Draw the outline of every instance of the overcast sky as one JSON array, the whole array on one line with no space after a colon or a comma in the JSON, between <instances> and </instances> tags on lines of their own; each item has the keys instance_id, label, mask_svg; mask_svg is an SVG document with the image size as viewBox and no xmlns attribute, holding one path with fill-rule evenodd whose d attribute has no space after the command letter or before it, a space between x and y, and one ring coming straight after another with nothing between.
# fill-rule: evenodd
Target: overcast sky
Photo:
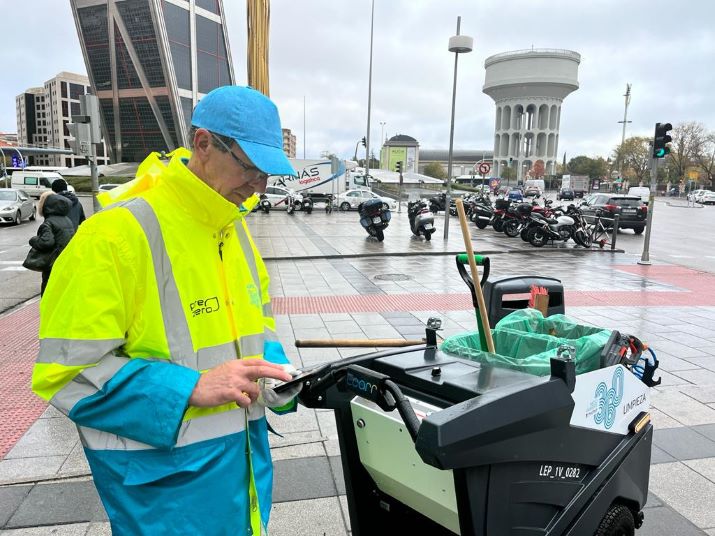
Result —
<instances>
[{"instance_id":1,"label":"overcast sky","mask_svg":"<svg viewBox=\"0 0 715 536\"><path fill-rule=\"evenodd\" d=\"M627 135L652 135L654 122L698 121L715 131L715 108L711 97L715 92L715 2L711 0L597 0L375 0L371 130L372 146L378 153L383 121L385 135L406 134L418 139L421 149L448 148L454 57L447 49L448 38L456 33L457 15L462 17L462 33L474 37L474 52L460 55L454 145L458 149L492 149L495 117L494 102L482 92L485 58L499 52L530 48L563 48L580 52L579 89L566 98L562 109L559 160L566 151L568 159L579 154L608 156L620 140L626 82L633 85ZM324 150L351 157L357 141L366 134L370 35L370 0L272 0L271 7L270 69L272 97L280 108L283 125L297 134L299 158L303 155L304 97L306 121L306 157L316 157ZM30 87L41 85L61 71L86 73L68 0L26 0L26 17L4 19L2 52L5 73L0 88L0 131L16 132L15 96ZM232 55L237 83L246 84L246 46L245 1L224 0ZM1 12L9 14L18 0L0 0Z\"/></svg>"}]
</instances>

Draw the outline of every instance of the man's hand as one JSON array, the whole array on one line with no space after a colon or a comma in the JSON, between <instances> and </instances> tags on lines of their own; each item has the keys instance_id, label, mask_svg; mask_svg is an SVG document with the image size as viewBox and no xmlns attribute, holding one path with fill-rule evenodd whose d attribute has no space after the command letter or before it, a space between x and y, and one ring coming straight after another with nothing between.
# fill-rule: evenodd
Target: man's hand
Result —
<instances>
[{"instance_id":1,"label":"man's hand","mask_svg":"<svg viewBox=\"0 0 715 536\"><path fill-rule=\"evenodd\" d=\"M200 407L211 407L233 402L242 407L247 407L259 397L259 387L255 381L261 378L271 378L283 381L289 381L292 376L279 365L260 359L238 359L221 364L201 374L189 400L190 405Z\"/></svg>"}]
</instances>

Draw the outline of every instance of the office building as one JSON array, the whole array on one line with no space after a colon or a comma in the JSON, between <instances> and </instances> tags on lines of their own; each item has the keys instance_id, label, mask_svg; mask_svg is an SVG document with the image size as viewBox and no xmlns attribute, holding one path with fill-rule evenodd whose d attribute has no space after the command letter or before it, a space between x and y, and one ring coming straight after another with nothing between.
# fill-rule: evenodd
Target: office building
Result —
<instances>
[{"instance_id":1,"label":"office building","mask_svg":"<svg viewBox=\"0 0 715 536\"><path fill-rule=\"evenodd\" d=\"M18 145L26 147L70 148L70 138L66 124L71 122L72 115L80 115L80 96L90 92L89 81L86 76L67 72L62 72L45 82L43 87L30 88L16 97L16 112L18 135ZM28 157L27 164L32 166L73 167L88 164L87 159L77 155L34 155ZM101 165L109 163L105 145L102 143L97 146L97 164Z\"/></svg>"},{"instance_id":2,"label":"office building","mask_svg":"<svg viewBox=\"0 0 715 536\"><path fill-rule=\"evenodd\" d=\"M188 143L187 135L193 108L201 97L216 87L234 83L233 73L222 0L70 0L91 85L99 99L103 130L113 162L137 162L153 151L168 151Z\"/></svg>"},{"instance_id":3,"label":"office building","mask_svg":"<svg viewBox=\"0 0 715 536\"><path fill-rule=\"evenodd\" d=\"M285 153L288 158L296 158L296 136L292 133L291 129L284 128L282 129L283 139L283 149Z\"/></svg>"}]
</instances>

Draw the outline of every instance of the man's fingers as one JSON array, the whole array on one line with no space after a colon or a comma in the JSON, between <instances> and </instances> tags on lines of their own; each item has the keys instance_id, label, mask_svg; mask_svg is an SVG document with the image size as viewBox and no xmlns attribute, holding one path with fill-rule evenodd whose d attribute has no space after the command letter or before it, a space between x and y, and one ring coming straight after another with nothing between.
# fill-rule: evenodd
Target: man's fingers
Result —
<instances>
[{"instance_id":1,"label":"man's fingers","mask_svg":"<svg viewBox=\"0 0 715 536\"><path fill-rule=\"evenodd\" d=\"M250 380L254 381L260 378L271 378L284 381L288 381L292 379L292 376L283 369L280 365L276 365L265 362L265 365L259 364L253 364L245 369L244 374ZM254 360L244 360L247 363Z\"/></svg>"},{"instance_id":2,"label":"man's fingers","mask_svg":"<svg viewBox=\"0 0 715 536\"><path fill-rule=\"evenodd\" d=\"M243 408L247 408L252 402L251 398L245 394L243 393L239 393L236 397L235 403L239 406Z\"/></svg>"},{"instance_id":3,"label":"man's fingers","mask_svg":"<svg viewBox=\"0 0 715 536\"><path fill-rule=\"evenodd\" d=\"M255 401L257 399L260 392L260 389L257 383L253 382L249 382L249 383L243 386L242 393L250 397L251 401Z\"/></svg>"}]
</instances>

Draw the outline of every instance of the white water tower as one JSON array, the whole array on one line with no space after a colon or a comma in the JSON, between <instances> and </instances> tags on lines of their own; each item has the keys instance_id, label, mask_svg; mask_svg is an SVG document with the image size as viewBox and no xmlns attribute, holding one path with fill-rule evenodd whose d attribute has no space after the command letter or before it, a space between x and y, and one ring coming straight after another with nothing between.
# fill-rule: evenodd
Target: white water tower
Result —
<instances>
[{"instance_id":1,"label":"white water tower","mask_svg":"<svg viewBox=\"0 0 715 536\"><path fill-rule=\"evenodd\" d=\"M517 179L522 179L537 159L544 162L546 175L554 175L557 161L561 108L564 98L579 87L577 75L581 57L577 52L558 49L533 49L500 53L485 59L485 80L483 91L496 102L496 117L494 143L494 167L492 171L495 176L502 176L503 169L508 166L515 170Z\"/></svg>"}]
</instances>

